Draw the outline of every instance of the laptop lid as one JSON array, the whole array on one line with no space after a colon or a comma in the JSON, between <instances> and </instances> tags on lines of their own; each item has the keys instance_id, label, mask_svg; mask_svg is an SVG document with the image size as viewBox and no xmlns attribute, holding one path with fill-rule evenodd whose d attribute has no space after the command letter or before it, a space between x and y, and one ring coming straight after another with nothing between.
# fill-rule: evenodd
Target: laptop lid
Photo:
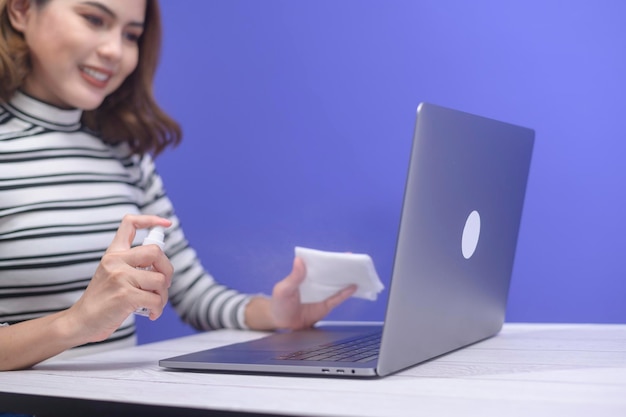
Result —
<instances>
[{"instance_id":1,"label":"laptop lid","mask_svg":"<svg viewBox=\"0 0 626 417\"><path fill-rule=\"evenodd\" d=\"M385 375L490 337L501 329L504 319L534 141L534 130L426 103L421 103L418 109L393 270L377 373Z\"/></svg>"},{"instance_id":2,"label":"laptop lid","mask_svg":"<svg viewBox=\"0 0 626 417\"><path fill-rule=\"evenodd\" d=\"M529 129L423 102L418 107L395 256L378 359L365 362L354 362L319 360L283 360L289 353L340 340L356 338L361 332L370 334L380 328L376 326L334 326L295 332L278 332L264 338L160 360L159 365L173 369L246 372L255 373L285 373L342 376L384 376L495 335L503 324L535 133Z\"/></svg>"}]
</instances>

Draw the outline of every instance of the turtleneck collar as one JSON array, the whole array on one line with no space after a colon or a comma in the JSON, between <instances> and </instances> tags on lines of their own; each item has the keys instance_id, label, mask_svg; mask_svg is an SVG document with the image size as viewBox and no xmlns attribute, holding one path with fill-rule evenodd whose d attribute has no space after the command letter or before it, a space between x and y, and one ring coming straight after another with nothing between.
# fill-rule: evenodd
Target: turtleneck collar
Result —
<instances>
[{"instance_id":1,"label":"turtleneck collar","mask_svg":"<svg viewBox=\"0 0 626 417\"><path fill-rule=\"evenodd\" d=\"M80 126L80 121L83 111L80 109L62 109L34 98L18 90L9 102L10 107L28 118L63 129L74 129Z\"/></svg>"}]
</instances>

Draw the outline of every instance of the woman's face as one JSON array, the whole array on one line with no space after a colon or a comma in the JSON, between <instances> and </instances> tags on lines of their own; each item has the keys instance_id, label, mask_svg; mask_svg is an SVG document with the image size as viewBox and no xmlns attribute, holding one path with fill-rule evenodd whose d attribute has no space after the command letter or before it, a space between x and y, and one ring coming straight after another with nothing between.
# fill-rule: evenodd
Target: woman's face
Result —
<instances>
[{"instance_id":1,"label":"woman's face","mask_svg":"<svg viewBox=\"0 0 626 417\"><path fill-rule=\"evenodd\" d=\"M38 8L32 0L28 8L23 8L18 14L13 13L12 22L15 28L23 33L30 51L32 71L27 77L22 88L29 95L62 108L79 108L87 111L97 108L108 95L115 91L136 67L138 59L138 40L143 31L146 6L146 0L51 0ZM25 3L25 0L14 0L14 4Z\"/></svg>"}]
</instances>

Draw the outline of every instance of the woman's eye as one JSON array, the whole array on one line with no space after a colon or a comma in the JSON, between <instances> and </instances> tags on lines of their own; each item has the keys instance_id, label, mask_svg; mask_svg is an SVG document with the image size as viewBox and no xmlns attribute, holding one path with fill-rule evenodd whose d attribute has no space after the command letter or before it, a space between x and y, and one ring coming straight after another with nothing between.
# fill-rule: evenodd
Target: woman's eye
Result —
<instances>
[{"instance_id":1,"label":"woman's eye","mask_svg":"<svg viewBox=\"0 0 626 417\"><path fill-rule=\"evenodd\" d=\"M132 33L128 32L130 33L126 33L125 36L126 40L127 40L134 43L138 42L141 36L140 34Z\"/></svg>"},{"instance_id":2,"label":"woman's eye","mask_svg":"<svg viewBox=\"0 0 626 417\"><path fill-rule=\"evenodd\" d=\"M95 26L102 26L104 23L103 19L97 16L93 15L83 15L84 18L91 24Z\"/></svg>"}]
</instances>

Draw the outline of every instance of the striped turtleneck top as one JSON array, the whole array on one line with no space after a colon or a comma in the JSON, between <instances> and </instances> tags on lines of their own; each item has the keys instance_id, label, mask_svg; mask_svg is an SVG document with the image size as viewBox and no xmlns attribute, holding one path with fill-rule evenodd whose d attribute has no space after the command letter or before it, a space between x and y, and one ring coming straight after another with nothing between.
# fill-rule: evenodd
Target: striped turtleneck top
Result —
<instances>
[{"instance_id":1,"label":"striped turtleneck top","mask_svg":"<svg viewBox=\"0 0 626 417\"><path fill-rule=\"evenodd\" d=\"M175 269L169 294L170 302L184 321L201 330L225 327L244 328L243 312L249 297L217 283L203 268L194 251L188 244L150 156L133 154L126 145L109 145L80 124L81 111L60 109L18 92L11 101L0 105L0 323L14 324L68 308L82 295L125 214L153 214L169 218L174 224L166 231L165 250ZM98 344L98 348L110 348L136 343L134 316L132 314L110 338ZM139 230L134 244L140 243L147 233Z\"/></svg>"}]
</instances>

